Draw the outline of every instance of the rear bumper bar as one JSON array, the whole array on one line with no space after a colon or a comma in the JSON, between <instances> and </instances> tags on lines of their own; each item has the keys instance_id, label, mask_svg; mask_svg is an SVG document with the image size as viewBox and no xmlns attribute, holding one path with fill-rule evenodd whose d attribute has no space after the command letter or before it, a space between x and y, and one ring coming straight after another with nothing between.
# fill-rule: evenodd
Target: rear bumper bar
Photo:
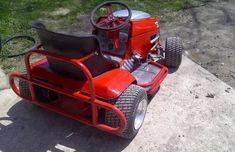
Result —
<instances>
[{"instance_id":1,"label":"rear bumper bar","mask_svg":"<svg viewBox=\"0 0 235 152\"><path fill-rule=\"evenodd\" d=\"M80 59L79 61L68 58L50 53L45 51L37 50L30 50L25 56L25 63L27 72L27 76L17 72L13 73L9 76L9 81L12 89L18 96L22 97L20 93L19 89L16 84L16 79L20 79L28 82L30 90L31 95L31 99L26 99L37 105L54 112L58 113L62 115L79 121L87 125L89 125L110 133L118 134L122 132L126 125L126 119L124 114L115 106L111 104L96 98L95 92L92 75L85 65L82 62L86 57ZM79 92L75 92L65 89L60 88L51 84L34 79L33 78L33 74L31 70L32 68L30 62L30 58L33 54L37 54L52 58L61 61L70 63L76 66L82 70L86 76L89 84L89 92L90 92L89 96L83 94ZM91 121L81 116L70 113L52 105L41 102L38 100L35 94L35 86L39 86L55 92L72 98L80 101L88 103L91 105L92 117ZM101 108L112 111L116 114L120 121L120 125L117 129L110 126L98 122L98 109Z\"/></svg>"}]
</instances>

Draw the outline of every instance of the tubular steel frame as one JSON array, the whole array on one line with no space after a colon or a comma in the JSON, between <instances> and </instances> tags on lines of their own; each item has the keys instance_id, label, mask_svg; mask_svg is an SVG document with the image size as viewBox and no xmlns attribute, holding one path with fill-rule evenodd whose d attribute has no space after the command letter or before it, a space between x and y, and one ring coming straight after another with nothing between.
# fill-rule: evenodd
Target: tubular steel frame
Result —
<instances>
[{"instance_id":1,"label":"tubular steel frame","mask_svg":"<svg viewBox=\"0 0 235 152\"><path fill-rule=\"evenodd\" d=\"M79 121L87 125L89 125L110 133L117 134L121 133L124 129L126 125L126 119L123 113L115 106L111 104L104 101L102 101L96 98L94 86L93 82L93 78L90 72L86 66L81 62L84 61L86 57L80 59L75 61L74 59L67 58L62 56L53 54L45 51L39 50L30 50L25 56L25 62L27 73L27 77L18 72L16 72L12 73L9 77L9 81L11 86L13 90L18 96L22 97L18 88L15 83L15 79L21 79L28 82L32 98L26 100L29 100L33 103L40 106L44 108L68 117ZM76 66L82 70L86 76L89 84L90 96L85 95L78 92L74 93L74 92L68 90L62 89L56 86L50 85L44 82L34 79L33 78L31 69L30 58L33 54L37 54L41 55L72 64ZM35 92L35 86L33 85L39 86L58 93L78 100L79 101L85 102L91 104L92 112L92 122L87 119L81 116L77 115L64 111L61 109L52 105L43 103L39 101L36 97ZM98 122L98 108L102 108L113 111L116 114L120 121L120 127L116 128L114 128L104 124Z\"/></svg>"}]
</instances>

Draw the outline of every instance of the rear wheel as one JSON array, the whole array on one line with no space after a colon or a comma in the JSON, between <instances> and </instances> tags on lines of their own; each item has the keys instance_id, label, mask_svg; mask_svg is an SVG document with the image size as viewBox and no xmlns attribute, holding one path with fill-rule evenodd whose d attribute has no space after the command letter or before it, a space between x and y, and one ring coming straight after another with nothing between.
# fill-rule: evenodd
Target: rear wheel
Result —
<instances>
[{"instance_id":1,"label":"rear wheel","mask_svg":"<svg viewBox=\"0 0 235 152\"><path fill-rule=\"evenodd\" d=\"M143 124L147 108L148 101L146 91L142 88L136 85L130 85L121 95L113 104L121 110L124 114L126 118L127 124L124 130L119 136L129 139L133 138L138 132L142 125ZM114 127L118 127L120 126L120 122L116 114L111 111L106 111L105 114L105 123L110 126Z\"/></svg>"},{"instance_id":2,"label":"rear wheel","mask_svg":"<svg viewBox=\"0 0 235 152\"><path fill-rule=\"evenodd\" d=\"M42 102L48 103L57 99L58 98L58 94L54 92L44 88L38 86L34 86L35 88L36 95L37 99L38 99ZM23 80L19 80L19 89L21 96L22 97L27 99L31 99L31 94L29 85L27 81Z\"/></svg>"},{"instance_id":3,"label":"rear wheel","mask_svg":"<svg viewBox=\"0 0 235 152\"><path fill-rule=\"evenodd\" d=\"M182 59L182 54L183 46L181 38L177 37L170 37L166 39L165 53L165 57L164 64L169 67L172 68L178 68L180 66Z\"/></svg>"},{"instance_id":4,"label":"rear wheel","mask_svg":"<svg viewBox=\"0 0 235 152\"><path fill-rule=\"evenodd\" d=\"M19 80L19 90L22 97L25 98L30 99L31 97L30 89L29 86L28 82L23 80Z\"/></svg>"}]
</instances>

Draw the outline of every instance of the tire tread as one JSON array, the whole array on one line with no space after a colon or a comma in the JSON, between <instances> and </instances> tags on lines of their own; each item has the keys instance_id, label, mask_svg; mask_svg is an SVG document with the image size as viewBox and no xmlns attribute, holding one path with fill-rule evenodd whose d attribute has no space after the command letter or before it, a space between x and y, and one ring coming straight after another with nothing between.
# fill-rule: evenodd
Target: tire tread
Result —
<instances>
[{"instance_id":1,"label":"tire tread","mask_svg":"<svg viewBox=\"0 0 235 152\"><path fill-rule=\"evenodd\" d=\"M166 66L174 68L178 68L180 66L182 59L182 54L183 46L181 38L177 37L170 37L166 39L165 57L165 62L164 62Z\"/></svg>"},{"instance_id":2,"label":"tire tread","mask_svg":"<svg viewBox=\"0 0 235 152\"><path fill-rule=\"evenodd\" d=\"M133 132L132 126L131 122L133 121L133 116L132 116L136 107L137 102L136 102L140 96L144 96L147 99L146 91L142 88L136 85L131 84L126 90L125 90L117 100L112 103L123 112L126 118L127 122L126 128L124 130L119 136L129 139L134 137L135 136L137 132ZM116 127L120 126L120 123L118 118L114 112L110 111L106 111L105 114L105 123L110 126L112 127Z\"/></svg>"}]
</instances>

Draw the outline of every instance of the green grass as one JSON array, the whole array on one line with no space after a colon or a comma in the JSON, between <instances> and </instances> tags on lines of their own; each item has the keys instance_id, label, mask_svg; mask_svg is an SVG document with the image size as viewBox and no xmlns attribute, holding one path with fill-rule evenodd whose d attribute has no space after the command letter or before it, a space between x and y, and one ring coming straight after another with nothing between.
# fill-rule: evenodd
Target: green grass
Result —
<instances>
[{"instance_id":1,"label":"green grass","mask_svg":"<svg viewBox=\"0 0 235 152\"><path fill-rule=\"evenodd\" d=\"M56 29L65 29L71 26L71 25L78 24L80 17L85 14L89 14L92 9L97 5L105 0L16 0L0 0L0 36L2 40L3 40L10 36L24 34L29 35L36 36L35 31L31 30L31 25L32 21L37 20L41 20L45 22L49 28ZM195 1L191 0L131 0L121 0L128 4L131 8L148 12L156 16L160 14L165 14L162 12L171 11L177 11L189 7L193 5L197 5L198 1L204 1L202 0ZM23 57L19 57L15 59L0 58L0 66L8 72L20 67L23 64L19 64L19 62ZM0 54L5 54L13 50L26 49L22 47L24 46L19 47L10 47L11 49L8 47L3 48ZM58 10L58 8L63 8L70 11L65 15L52 15L54 11Z\"/></svg>"}]
</instances>

